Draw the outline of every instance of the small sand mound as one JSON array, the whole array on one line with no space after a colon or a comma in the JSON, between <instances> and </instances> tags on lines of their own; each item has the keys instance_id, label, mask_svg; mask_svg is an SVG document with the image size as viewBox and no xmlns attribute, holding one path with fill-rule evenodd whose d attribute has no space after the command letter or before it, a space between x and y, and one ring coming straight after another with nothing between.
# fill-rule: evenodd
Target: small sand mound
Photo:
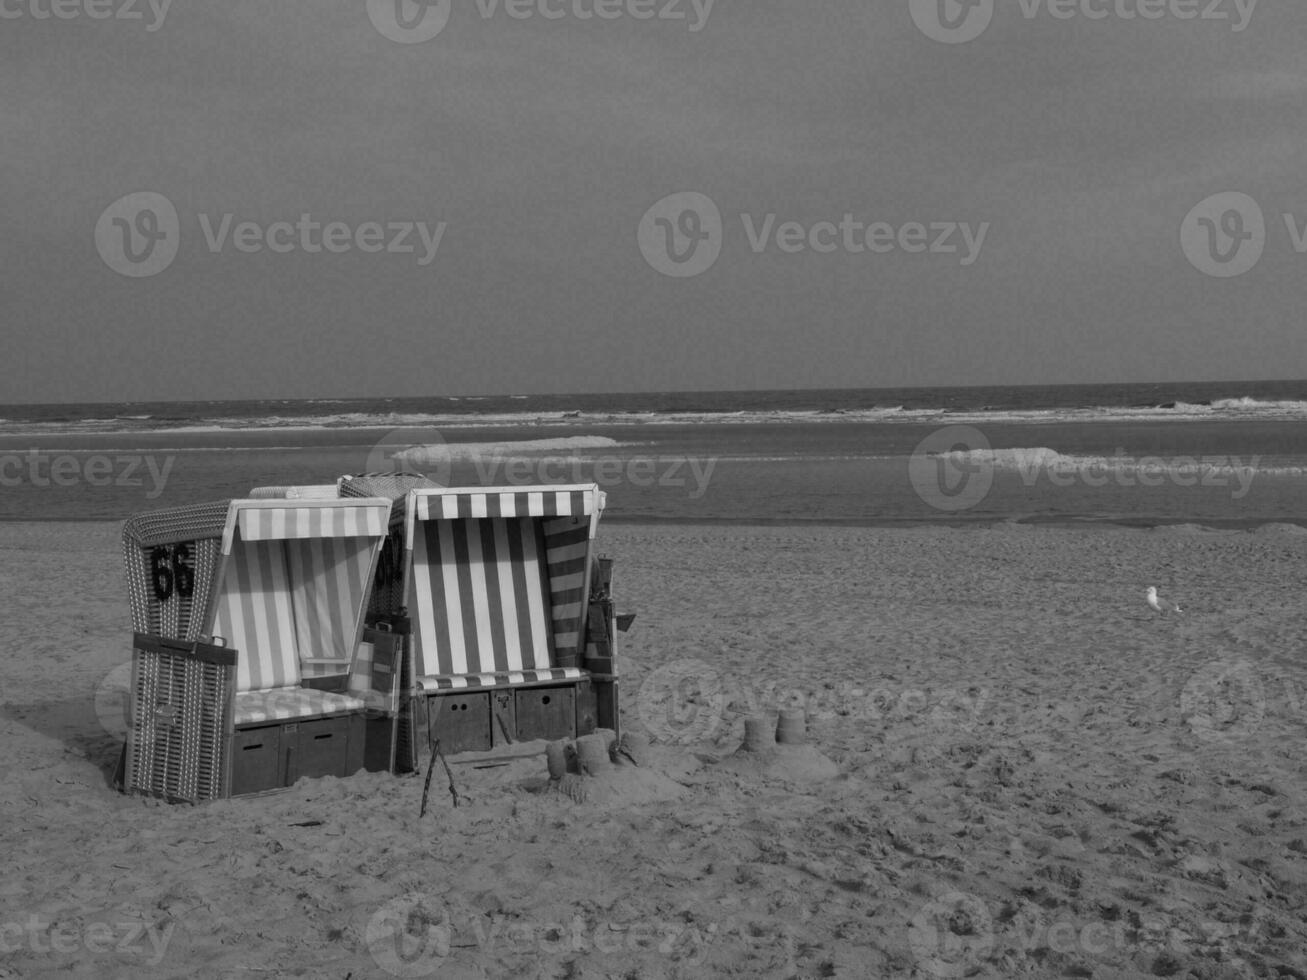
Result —
<instances>
[{"instance_id":1,"label":"small sand mound","mask_svg":"<svg viewBox=\"0 0 1307 980\"><path fill-rule=\"evenodd\" d=\"M765 777L800 782L822 781L835 778L841 774L839 766L810 745L791 746L778 744L761 750L747 750L743 748L719 761L717 766L734 772L758 774Z\"/></svg>"},{"instance_id":2,"label":"small sand mound","mask_svg":"<svg viewBox=\"0 0 1307 980\"><path fill-rule=\"evenodd\" d=\"M548 790L569 797L573 802L583 804L610 804L621 805L642 804L677 799L686 793L685 787L657 771L631 766L615 767L596 776L583 776L571 772L549 785Z\"/></svg>"},{"instance_id":3,"label":"small sand mound","mask_svg":"<svg viewBox=\"0 0 1307 980\"><path fill-rule=\"evenodd\" d=\"M1203 525L1192 523L1177 523L1179 524L1159 525L1150 529L1153 533L1173 535L1193 535L1214 533L1214 529Z\"/></svg>"},{"instance_id":4,"label":"small sand mound","mask_svg":"<svg viewBox=\"0 0 1307 980\"><path fill-rule=\"evenodd\" d=\"M563 748L561 755L568 771L559 778L552 778L543 788L545 792L559 793L580 804L639 804L679 798L685 793L685 786L674 777L692 770L698 765L697 761L681 752L650 746L645 739L630 735L619 740L611 730L601 730L572 742L553 743Z\"/></svg>"},{"instance_id":5,"label":"small sand mound","mask_svg":"<svg viewBox=\"0 0 1307 980\"><path fill-rule=\"evenodd\" d=\"M1264 524L1251 529L1250 533L1256 535L1307 535L1307 529L1296 524L1281 522L1273 522Z\"/></svg>"}]
</instances>

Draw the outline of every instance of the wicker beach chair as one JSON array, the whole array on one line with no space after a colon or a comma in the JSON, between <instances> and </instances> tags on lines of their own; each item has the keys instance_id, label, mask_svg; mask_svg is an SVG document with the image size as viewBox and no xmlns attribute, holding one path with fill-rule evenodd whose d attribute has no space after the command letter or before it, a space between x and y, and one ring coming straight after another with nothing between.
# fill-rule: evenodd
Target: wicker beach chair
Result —
<instances>
[{"instance_id":1,"label":"wicker beach chair","mask_svg":"<svg viewBox=\"0 0 1307 980\"><path fill-rule=\"evenodd\" d=\"M419 747L438 738L445 752L483 751L521 740L571 738L603 727L618 728L618 698L611 588L612 563L593 556L593 542L606 496L594 485L503 488L411 487L402 500L404 554L400 588L379 593L390 609L373 608L373 615L406 636L402 669L406 703L400 714L397 767L404 772L416 768Z\"/></svg>"},{"instance_id":2,"label":"wicker beach chair","mask_svg":"<svg viewBox=\"0 0 1307 980\"><path fill-rule=\"evenodd\" d=\"M327 484L325 485L311 485L269 486L253 488L248 495L251 499L335 499L340 497L338 484Z\"/></svg>"},{"instance_id":3,"label":"wicker beach chair","mask_svg":"<svg viewBox=\"0 0 1307 980\"><path fill-rule=\"evenodd\" d=\"M347 775L363 767L392 769L398 720L401 640L393 634L364 628L364 610L392 506L387 499L267 498L229 501L138 515L124 525L123 542L135 632L131 718L125 755L124 790L194 801L282 788L304 776Z\"/></svg>"}]
</instances>

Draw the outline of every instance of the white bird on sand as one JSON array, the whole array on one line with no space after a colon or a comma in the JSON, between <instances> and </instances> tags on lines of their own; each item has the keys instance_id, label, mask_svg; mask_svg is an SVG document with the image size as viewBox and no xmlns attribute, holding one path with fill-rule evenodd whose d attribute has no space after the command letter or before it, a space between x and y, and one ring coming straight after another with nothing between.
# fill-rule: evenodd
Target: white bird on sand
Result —
<instances>
[{"instance_id":1,"label":"white bird on sand","mask_svg":"<svg viewBox=\"0 0 1307 980\"><path fill-rule=\"evenodd\" d=\"M1158 595L1156 587L1149 586L1147 590L1147 601L1150 607L1155 611L1163 615L1167 615L1171 612L1180 613L1181 609L1177 604L1166 599L1162 599Z\"/></svg>"}]
</instances>

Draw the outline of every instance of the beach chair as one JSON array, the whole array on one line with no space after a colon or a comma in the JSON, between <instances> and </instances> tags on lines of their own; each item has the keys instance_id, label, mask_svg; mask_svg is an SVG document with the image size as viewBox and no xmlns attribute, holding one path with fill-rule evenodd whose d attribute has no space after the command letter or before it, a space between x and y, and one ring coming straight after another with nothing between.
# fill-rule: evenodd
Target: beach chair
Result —
<instances>
[{"instance_id":1,"label":"beach chair","mask_svg":"<svg viewBox=\"0 0 1307 980\"><path fill-rule=\"evenodd\" d=\"M444 753L485 751L525 740L570 738L618 725L618 685L611 589L612 564L594 555L594 539L606 497L595 484L504 488L411 487L395 512L403 516L403 550L399 588L381 588L370 618L405 636L401 671L405 699L399 718L397 766L401 772L416 769L419 748L438 739Z\"/></svg>"},{"instance_id":2,"label":"beach chair","mask_svg":"<svg viewBox=\"0 0 1307 980\"><path fill-rule=\"evenodd\" d=\"M338 484L326 484L324 485L269 486L253 488L247 496L254 499L335 499L340 496Z\"/></svg>"},{"instance_id":3,"label":"beach chair","mask_svg":"<svg viewBox=\"0 0 1307 980\"><path fill-rule=\"evenodd\" d=\"M124 767L124 790L193 802L284 788L304 776L349 775L361 768L393 770L400 701L400 637L364 625L365 606L391 511L390 499L265 498L170 509L136 516L124 524L123 543L135 633L130 720Z\"/></svg>"}]
</instances>

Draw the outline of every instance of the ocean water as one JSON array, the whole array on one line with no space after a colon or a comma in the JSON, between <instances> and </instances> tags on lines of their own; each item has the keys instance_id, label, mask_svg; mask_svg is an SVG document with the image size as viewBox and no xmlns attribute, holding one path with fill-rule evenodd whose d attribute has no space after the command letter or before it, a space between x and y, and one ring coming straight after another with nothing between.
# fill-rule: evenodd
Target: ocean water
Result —
<instances>
[{"instance_id":1,"label":"ocean water","mask_svg":"<svg viewBox=\"0 0 1307 980\"><path fill-rule=\"evenodd\" d=\"M1193 384L560 395L74 405L0 406L0 519L120 520L133 512L246 494L255 486L331 483L339 475L399 468L420 471L447 485L517 486L540 483L598 482L608 495L607 520L653 521L878 523L1109 522L1139 525L1185 522L1231 527L1279 521L1307 524L1307 382Z\"/></svg>"}]
</instances>

